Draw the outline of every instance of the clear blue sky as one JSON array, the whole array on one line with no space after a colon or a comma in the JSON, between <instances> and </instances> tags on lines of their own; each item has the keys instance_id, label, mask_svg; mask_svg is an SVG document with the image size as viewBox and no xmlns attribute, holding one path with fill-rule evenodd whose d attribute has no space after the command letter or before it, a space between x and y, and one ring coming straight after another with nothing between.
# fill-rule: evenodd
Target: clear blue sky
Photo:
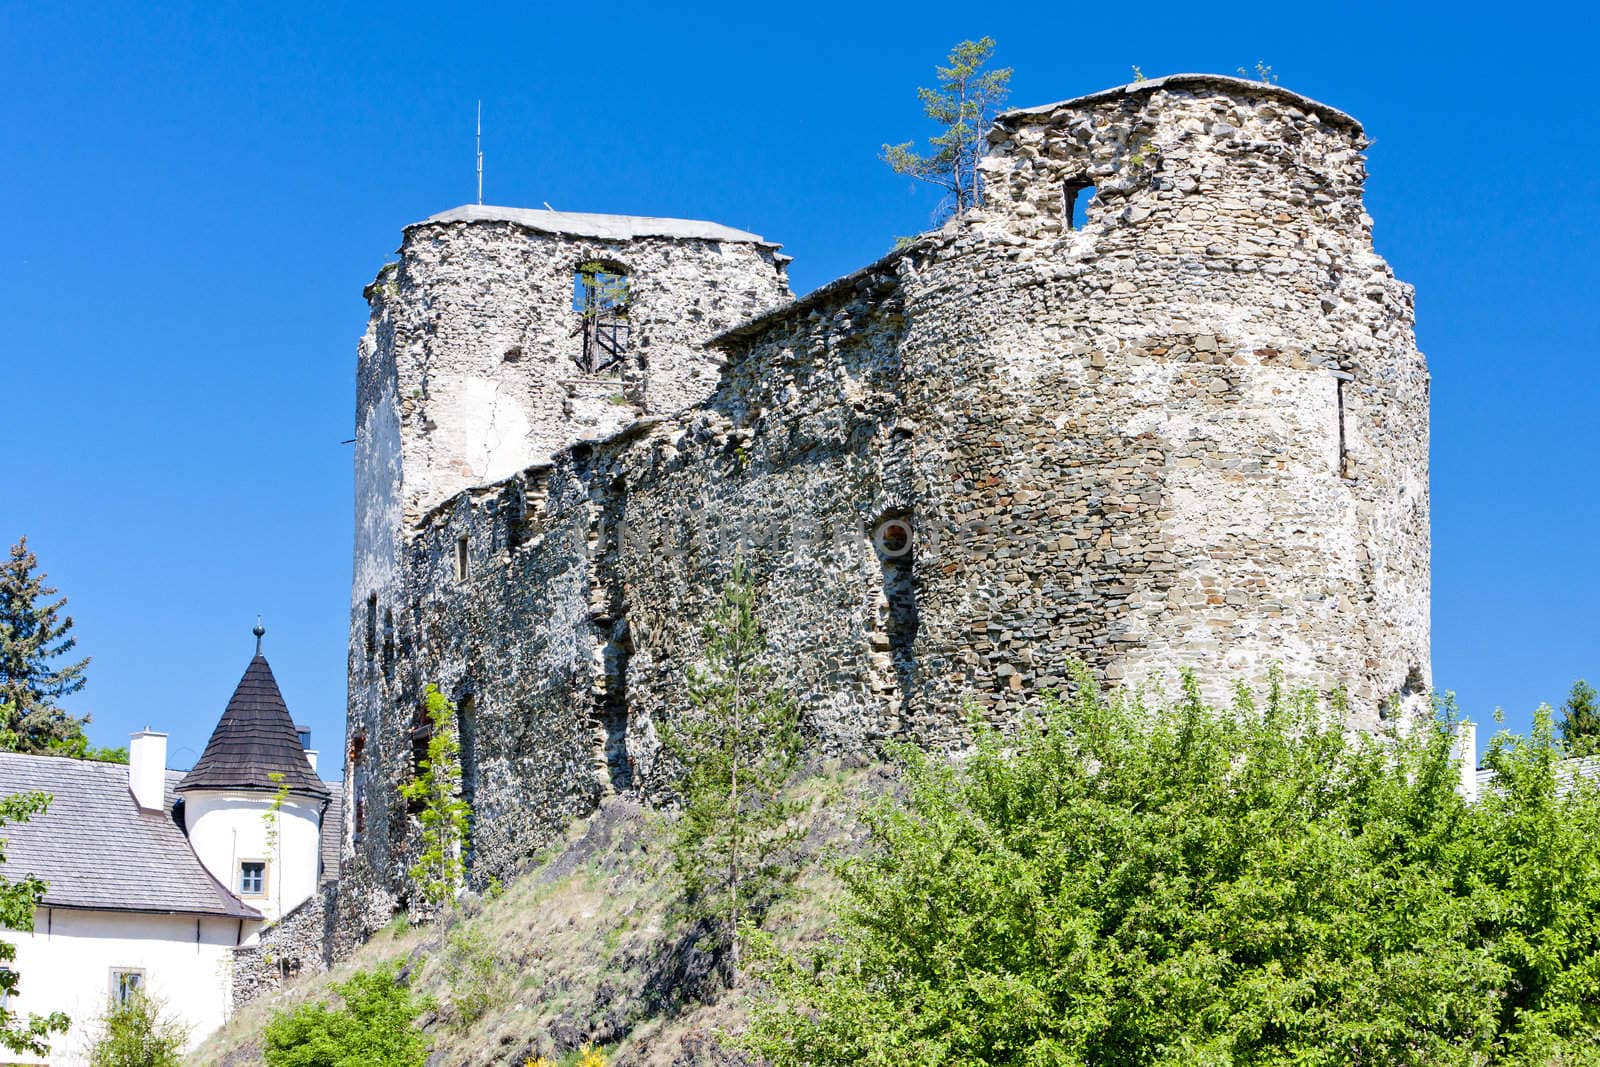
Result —
<instances>
[{"instance_id":1,"label":"clear blue sky","mask_svg":"<svg viewBox=\"0 0 1600 1067\"><path fill-rule=\"evenodd\" d=\"M99 4L0 5L0 400L5 416L0 462L0 539L24 534L70 602L91 682L70 707L94 713L93 739L111 745L145 724L171 731L173 766L192 763L246 664L256 612L266 616L268 654L293 712L332 755L341 748L351 525L354 351L367 313L359 291L398 244L402 225L473 198L473 101L483 98L488 203L713 219L785 242L801 292L866 263L927 223L931 200L876 161L879 143L925 134L913 92L956 40L990 34L1015 74L1012 103L1032 106L1126 82L1135 63L1148 75L1272 65L1284 85L1356 114L1374 138L1368 199L1380 251L1418 292L1419 339L1433 370L1434 677L1480 719L1502 704L1515 725L1582 675L1600 683L1596 285L1600 152L1593 115L1596 28L1592 8L1376 4L704 5L684 14L660 5L355 6Z\"/></svg>"}]
</instances>

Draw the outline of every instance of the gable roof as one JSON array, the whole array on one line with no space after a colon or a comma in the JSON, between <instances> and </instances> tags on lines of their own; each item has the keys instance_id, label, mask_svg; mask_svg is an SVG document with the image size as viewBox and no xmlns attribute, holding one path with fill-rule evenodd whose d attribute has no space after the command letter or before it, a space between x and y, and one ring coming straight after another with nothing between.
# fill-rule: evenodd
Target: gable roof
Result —
<instances>
[{"instance_id":1,"label":"gable roof","mask_svg":"<svg viewBox=\"0 0 1600 1067\"><path fill-rule=\"evenodd\" d=\"M181 772L166 771L163 811L141 811L129 788L129 769L126 765L0 752L0 794L40 791L54 795L46 813L0 827L0 837L7 839L0 874L13 881L29 873L49 883L43 906L103 910L210 915L261 920L261 913L241 902L205 870L171 813Z\"/></svg>"},{"instance_id":2,"label":"gable roof","mask_svg":"<svg viewBox=\"0 0 1600 1067\"><path fill-rule=\"evenodd\" d=\"M311 769L293 722L266 659L258 652L249 664L199 760L177 786L179 793L199 789L276 793L278 785L270 775L280 773L291 794L326 799L330 793Z\"/></svg>"}]
</instances>

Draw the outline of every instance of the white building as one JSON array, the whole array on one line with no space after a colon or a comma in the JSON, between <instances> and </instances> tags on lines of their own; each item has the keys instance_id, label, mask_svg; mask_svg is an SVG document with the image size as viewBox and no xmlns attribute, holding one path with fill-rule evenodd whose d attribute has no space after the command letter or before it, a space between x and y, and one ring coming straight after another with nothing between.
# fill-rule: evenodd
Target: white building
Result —
<instances>
[{"instance_id":1,"label":"white building","mask_svg":"<svg viewBox=\"0 0 1600 1067\"><path fill-rule=\"evenodd\" d=\"M166 770L166 735L146 730L132 736L128 766L0 752L0 795L42 790L54 797L44 815L0 829L6 841L0 874L12 882L31 873L49 884L30 933L6 931L0 935L17 946L18 987L6 1007L25 1016L65 1010L74 1028L56 1038L48 1058L0 1051L0 1064L83 1065L91 1027L110 1001L142 988L189 1028L192 1047L221 1025L234 1005L234 950L253 946L274 921L314 896L321 881L336 875L340 790L316 778L314 753L308 753L260 649L256 652L197 764L188 773ZM324 868L325 846L331 846L332 868Z\"/></svg>"}]
</instances>

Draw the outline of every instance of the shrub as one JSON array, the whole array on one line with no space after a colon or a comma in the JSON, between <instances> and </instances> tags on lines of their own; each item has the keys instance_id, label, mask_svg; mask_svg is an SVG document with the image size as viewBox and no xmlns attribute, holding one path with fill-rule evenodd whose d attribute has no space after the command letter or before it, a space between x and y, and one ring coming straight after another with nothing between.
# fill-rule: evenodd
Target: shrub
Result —
<instances>
[{"instance_id":1,"label":"shrub","mask_svg":"<svg viewBox=\"0 0 1600 1067\"><path fill-rule=\"evenodd\" d=\"M413 1025L417 1015L432 1004L427 998L420 998L399 983L397 962L359 973L333 987L344 1005L336 1010L321 1002L299 1006L291 1012L274 1014L265 1031L265 1058L269 1067L420 1067L425 1063L429 1042Z\"/></svg>"},{"instance_id":2,"label":"shrub","mask_svg":"<svg viewBox=\"0 0 1600 1067\"><path fill-rule=\"evenodd\" d=\"M183 1059L183 1050L189 1035L188 1027L167 1015L163 1002L139 992L135 992L122 1003L112 1001L94 1024L88 1060L92 1067L179 1067Z\"/></svg>"},{"instance_id":3,"label":"shrub","mask_svg":"<svg viewBox=\"0 0 1600 1067\"><path fill-rule=\"evenodd\" d=\"M884 800L866 816L875 850L843 867L848 899L834 938L807 959L766 957L775 995L757 1006L749 1044L776 1064L1445 1064L1594 1062L1600 1025L1600 789L1563 772L1548 710L1540 711L1532 738L1497 737L1486 755L1498 785L1476 806L1460 798L1447 721L1400 736L1345 735L1340 707L1273 685L1261 708L1245 693L1224 713L1205 706L1191 677L1175 705L1152 710L1135 697L1104 698L1080 670L1075 698L1046 702L1041 718L1010 736L978 727L975 749L961 763L898 748L904 793Z\"/></svg>"},{"instance_id":4,"label":"shrub","mask_svg":"<svg viewBox=\"0 0 1600 1067\"><path fill-rule=\"evenodd\" d=\"M466 1029L483 1017L500 997L500 964L483 933L473 929L461 929L450 937L441 959L441 965L449 990L449 1003L453 1012L453 1020L458 1027Z\"/></svg>"}]
</instances>

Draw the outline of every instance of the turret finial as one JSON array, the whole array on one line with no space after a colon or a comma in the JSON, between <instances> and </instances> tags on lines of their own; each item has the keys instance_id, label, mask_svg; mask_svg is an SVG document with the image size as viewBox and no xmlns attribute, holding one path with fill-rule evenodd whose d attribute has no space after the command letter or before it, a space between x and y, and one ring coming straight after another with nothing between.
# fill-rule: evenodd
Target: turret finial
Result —
<instances>
[{"instance_id":1,"label":"turret finial","mask_svg":"<svg viewBox=\"0 0 1600 1067\"><path fill-rule=\"evenodd\" d=\"M252 632L256 639L256 655L261 656L261 645L262 639L265 633L265 629L262 623L260 614L258 614L256 625L253 627Z\"/></svg>"}]
</instances>

